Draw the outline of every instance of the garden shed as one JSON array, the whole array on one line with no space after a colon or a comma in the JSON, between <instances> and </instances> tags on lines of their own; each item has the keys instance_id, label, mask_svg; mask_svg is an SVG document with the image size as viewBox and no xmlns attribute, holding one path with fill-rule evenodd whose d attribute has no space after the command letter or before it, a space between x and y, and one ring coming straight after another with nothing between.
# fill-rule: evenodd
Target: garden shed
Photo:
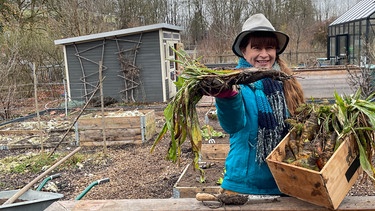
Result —
<instances>
[{"instance_id":1,"label":"garden shed","mask_svg":"<svg viewBox=\"0 0 375 211\"><path fill-rule=\"evenodd\" d=\"M360 65L367 64L365 53L365 43L374 43L375 23L375 0L362 0L356 4L346 12L330 24L328 28L328 41L327 58L330 59L332 64L351 64Z\"/></svg>"},{"instance_id":2,"label":"garden shed","mask_svg":"<svg viewBox=\"0 0 375 211\"><path fill-rule=\"evenodd\" d=\"M101 33L63 39L55 40L55 45L59 45L63 46L67 95L69 100L82 101L87 101L98 86L101 76L103 80L103 96L113 98L120 102L166 102L176 94L176 87L175 85L177 64L170 59L175 59L175 53L171 48L178 48L182 45L180 35L181 27L162 23ZM100 95L98 91L96 95Z\"/></svg>"}]
</instances>

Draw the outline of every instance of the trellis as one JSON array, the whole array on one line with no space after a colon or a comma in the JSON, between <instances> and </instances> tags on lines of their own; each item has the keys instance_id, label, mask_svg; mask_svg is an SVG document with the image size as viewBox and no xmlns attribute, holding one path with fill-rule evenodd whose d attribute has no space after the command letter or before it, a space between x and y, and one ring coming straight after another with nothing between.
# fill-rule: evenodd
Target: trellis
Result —
<instances>
[{"instance_id":1,"label":"trellis","mask_svg":"<svg viewBox=\"0 0 375 211\"><path fill-rule=\"evenodd\" d=\"M119 73L117 76L123 79L124 86L122 90L120 90L121 98L124 102L135 102L135 95L137 88L141 85L140 72L140 68L136 65L136 61L137 53L139 49L141 44L142 35L141 33L138 40L120 39L116 37L113 39L103 39L103 43L88 48L80 51L79 50L76 44L74 44L75 51L76 51L75 55L78 59L82 75L79 80L83 85L83 90L84 94L80 97L83 98L87 101L95 89L99 80L98 76L98 80L88 80L89 77L99 74L99 71L88 74L86 73L83 61L87 61L94 64L98 66L98 71L100 67L100 61L104 62L104 55L106 43L107 41L111 40L115 42L117 46L117 52L114 53L117 54L120 65ZM82 55L82 54L94 49L101 47L101 57L99 61L95 61ZM123 48L120 44L121 42L134 43L134 46L129 48ZM108 72L108 66L102 65L103 76L107 70Z\"/></svg>"},{"instance_id":2,"label":"trellis","mask_svg":"<svg viewBox=\"0 0 375 211\"><path fill-rule=\"evenodd\" d=\"M99 80L98 75L98 81L95 81L91 82L87 80L87 78L94 75L99 74L99 62L104 60L104 53L106 40L104 38L102 44L91 47L86 49L82 51L78 51L77 45L75 43L74 46L76 51L75 55L78 59L80 64L82 75L79 80L83 83L84 92L84 96L80 96L86 100L84 101L88 101L88 97L92 94L97 86L97 84ZM101 59L97 62L85 57L81 55L83 53L94 49L98 47L102 47ZM98 72L95 72L91 74L86 75L85 69L82 60L85 60L92 63L97 65L98 67ZM102 64L102 69L103 73L109 68L103 65ZM92 88L91 91L88 91L88 87ZM97 82L94 85L93 82Z\"/></svg>"},{"instance_id":3,"label":"trellis","mask_svg":"<svg viewBox=\"0 0 375 211\"><path fill-rule=\"evenodd\" d=\"M142 37L141 33L138 41L116 39L116 41L118 52L117 52L121 68L118 76L124 79L124 89L120 91L122 98L123 102L134 102L136 101L134 97L135 91L139 87L141 83L140 76L140 68L136 64L136 59L138 50L140 47ZM125 49L120 49L119 41L123 41L135 43L137 44L133 48Z\"/></svg>"}]
</instances>

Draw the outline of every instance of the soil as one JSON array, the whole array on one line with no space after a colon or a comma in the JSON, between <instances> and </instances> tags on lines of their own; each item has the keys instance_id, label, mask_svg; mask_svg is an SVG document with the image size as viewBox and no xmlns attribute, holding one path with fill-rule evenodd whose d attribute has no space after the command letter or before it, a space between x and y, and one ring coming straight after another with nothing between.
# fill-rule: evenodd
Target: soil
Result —
<instances>
[{"instance_id":1,"label":"soil","mask_svg":"<svg viewBox=\"0 0 375 211\"><path fill-rule=\"evenodd\" d=\"M103 147L90 148L84 147L79 151L88 157L80 168L73 168L58 172L54 170L51 174L61 173L61 177L51 180L58 188L57 192L65 196L60 200L74 200L87 187L93 182L105 178L109 178L109 182L101 184L95 186L83 196L83 200L126 199L169 198L173 197L173 187L188 164L192 163L193 157L188 141L186 141L183 146L180 164L170 162L165 159L169 143L166 137L158 144L153 153L149 153L157 133L154 138L143 144L128 144L121 146L112 146L108 147L106 156L97 156L103 153ZM186 185L203 186L217 186L217 180L222 177L223 169L223 163L215 161L205 161L208 163L215 163L206 169L206 179L205 183L201 183L196 179L200 176L198 171L187 172L191 181L186 181ZM21 174L9 173L0 173L0 191L18 189L22 188L42 173L26 173ZM362 180L360 178L348 194L359 196L375 195L375 188L367 177ZM166 104L148 105L121 107L130 110L135 108L146 109L154 109L156 116L155 120L156 124L156 132L160 131L164 123L163 110ZM0 159L9 156L24 154L28 152L38 152L40 149L15 149L13 150L2 150L0 154ZM213 105L209 106L206 105L197 107L201 125L206 124L205 114L210 111L215 110ZM222 130L216 118L209 118L209 123L217 132ZM215 143L228 143L228 134L223 138L215 138ZM64 151L68 152L73 151L74 147L63 146L58 148L58 151ZM37 187L40 184L35 184L33 188ZM208 139L203 142L208 144ZM47 191L44 187L43 191Z\"/></svg>"}]
</instances>

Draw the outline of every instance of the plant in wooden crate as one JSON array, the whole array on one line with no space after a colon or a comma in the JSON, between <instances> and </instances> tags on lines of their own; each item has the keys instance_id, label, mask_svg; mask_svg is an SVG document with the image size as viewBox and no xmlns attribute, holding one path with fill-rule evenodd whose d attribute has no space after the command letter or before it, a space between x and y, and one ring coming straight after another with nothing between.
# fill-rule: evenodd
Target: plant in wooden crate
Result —
<instances>
[{"instance_id":1,"label":"plant in wooden crate","mask_svg":"<svg viewBox=\"0 0 375 211\"><path fill-rule=\"evenodd\" d=\"M284 162L298 166L314 170L321 170L335 151L345 139L354 138L355 142L358 147L359 153L360 165L370 178L375 181L375 169L372 162L375 146L374 138L375 124L375 106L374 99L375 93L365 99L361 99L361 93L359 89L353 96L340 96L335 92L335 104L317 104L313 103L304 105L299 108L299 114L288 121L294 126L291 130L288 144L285 150L286 154Z\"/></svg>"}]
</instances>

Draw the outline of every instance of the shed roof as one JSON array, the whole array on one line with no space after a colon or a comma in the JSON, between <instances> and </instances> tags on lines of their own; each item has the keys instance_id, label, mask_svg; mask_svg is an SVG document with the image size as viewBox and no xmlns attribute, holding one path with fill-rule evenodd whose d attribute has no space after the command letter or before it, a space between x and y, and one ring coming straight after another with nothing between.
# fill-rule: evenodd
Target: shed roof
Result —
<instances>
[{"instance_id":1,"label":"shed roof","mask_svg":"<svg viewBox=\"0 0 375 211\"><path fill-rule=\"evenodd\" d=\"M331 26L343 23L350 22L354 21L359 20L365 19L372 15L375 11L375 1L373 0L362 0L356 4L346 12L330 24L329 26Z\"/></svg>"},{"instance_id":2,"label":"shed roof","mask_svg":"<svg viewBox=\"0 0 375 211\"><path fill-rule=\"evenodd\" d=\"M118 30L107 32L100 33L81 36L62 39L56 40L54 41L55 45L63 45L80 42L86 42L101 39L107 37L111 37L123 35L135 34L140 32L144 32L153 31L161 29L168 29L172 30L181 31L183 30L182 27L168 24L164 23L158 23L160 24L156 24L150 25L137 27Z\"/></svg>"}]
</instances>

